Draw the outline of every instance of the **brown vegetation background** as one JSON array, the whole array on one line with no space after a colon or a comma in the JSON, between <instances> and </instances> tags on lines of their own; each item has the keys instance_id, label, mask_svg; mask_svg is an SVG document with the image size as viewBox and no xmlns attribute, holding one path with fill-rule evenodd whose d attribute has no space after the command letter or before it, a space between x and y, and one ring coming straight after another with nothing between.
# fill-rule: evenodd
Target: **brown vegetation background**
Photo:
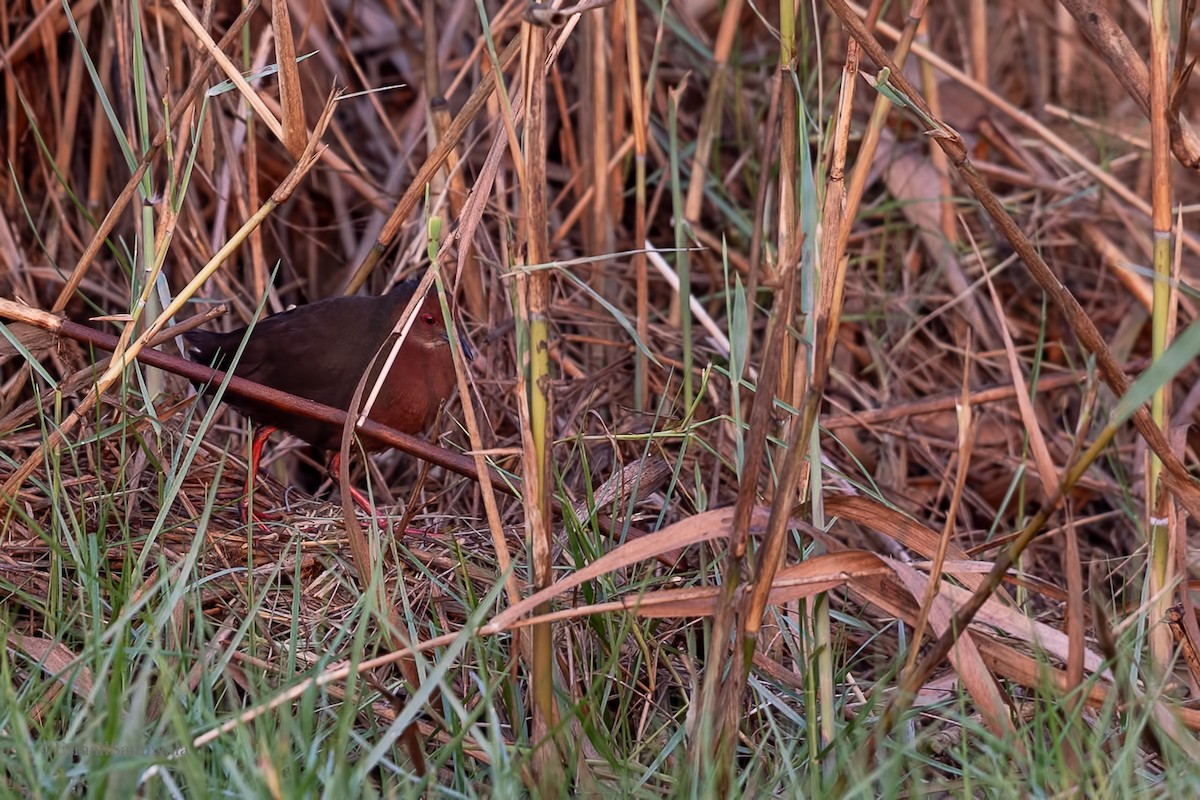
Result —
<instances>
[{"instance_id":1,"label":"brown vegetation background","mask_svg":"<svg viewBox=\"0 0 1200 800\"><path fill-rule=\"evenodd\" d=\"M808 468L792 491L799 523L779 565L801 565L800 544L832 558L810 585L829 590L835 610L879 624L931 612L922 590L849 559L860 550L928 571L941 549L974 587L1005 544L1045 507L1052 513L994 600L982 669L1017 682L1038 680L1033 646L1035 624L1067 632L1069 572L1122 616L1138 608L1146 559L1145 439L1126 425L1062 498L1054 490L1117 403L1079 341L1077 322L1046 294L917 115L893 108L864 154L878 67L864 54L843 116L836 114L852 37L830 3L799 10L795 69L780 73L779 9L746 3L613 3L529 21L525 4L487 2L489 37L474 1L304 0L257 10L224 51L239 70L256 73L279 61L287 68L252 82L261 110L233 86L210 92L227 74L216 68L186 109L179 101L212 52L193 27L221 39L242 9L232 2L72 2L69 23L59 2L3 5L0 157L0 296L119 334L147 271L147 243L162 257L162 283L139 326L189 283L291 173L333 90L341 89L315 162L290 196L233 250L174 322L227 305L211 327L246 325L263 299L267 314L342 292L376 252L362 291L375 293L428 267L428 216L442 219L440 264L476 359L466 367L470 393L451 402L432 437L452 451L473 448L461 404L473 405L479 447L514 476L530 455L522 340L528 275L549 275L551 488L567 507L611 488L598 517L551 521L555 579L625 542L733 505L748 492L759 506L774 503L793 430L819 392L817 453L824 511L812 512ZM1082 309L1125 372L1136 376L1150 357L1152 156L1148 97L1129 90L1151 40L1143 5L959 0L931 5L917 24L891 4L873 31L889 53L901 28L915 25L913 53L903 71L940 122L958 132L971 165ZM0 477L10 480L30 457L40 460L7 501L0 593L23 636L47 635L40 608L60 589L49 568L55 509L74 508L119 568L143 531L157 525L152 562L167 568L191 542L213 486L219 494L201 563L206 571L295 560L304 635L319 639L357 597L344 518L321 455L288 438L272 449L257 500L286 518L258 535L238 521L234 493L244 480L247 427L234 411L221 411L163 517L163 467L199 433L200 414L187 380L153 370L114 386L66 437L68 471L49 480L38 446L90 387L92 356L82 344L28 341L44 370L67 388L55 397L18 352L3 357ZM386 583L407 582L411 615L437 615L449 631L465 620L457 603L439 603L439 582L500 580L479 484L394 451L372 459L370 487L392 522L407 524L404 557L384 546ZM668 606L648 659L627 675L638 709L675 697L650 677L691 693L668 642L717 608L725 545L702 526L674 531L661 556L621 565L607 576L622 587L708 587L698 606ZM1176 278L1194 285L1200 245L1190 221L1200 199L1189 124L1194 91L1175 90L1170 163ZM524 31L548 37L545 167L512 151L527 135L511 106L523 101ZM835 623L832 641L865 691L903 648L894 635ZM527 503L497 495L499 519L527 596L536 533ZM802 685L803 660L769 618L752 666L762 680ZM1168 385L1175 454L1194 465L1190 429L1200 397L1195 363ZM1068 10L1097 10L1129 39L1125 60L1100 53ZM236 619L244 601L235 580L213 580L201 605L212 621ZM95 234L161 129L170 133L103 242ZM1093 606L1081 604L1088 654L1052 644L1053 664L1096 668ZM583 691L566 657L588 630L569 622L555 640L563 692ZM754 435L770 437L757 481L747 487L742 452ZM528 272L530 225L544 224L550 269ZM776 372L775 406L752 427L756 381ZM262 622L269 637L289 637L291 600L278 586L278 617ZM728 379L730 343L750 358L741 390ZM843 174L854 204L845 218L827 213ZM925 686L934 695L963 666L941 660ZM678 275L686 258L691 314L658 265ZM1185 524L1174 516L1176 567L1190 566ZM800 590L779 600L780 614L808 615ZM1176 327L1194 322L1195 296L1179 295ZM795 164L788 164L784 119L795 116ZM823 283L843 265L844 285L836 301ZM501 64L505 93L482 91ZM454 143L447 160L430 161L439 139ZM827 370L810 346L834 342ZM793 314L779 322L788 287L797 294ZM559 609L593 600L562 590ZM731 312L741 291L749 298L745 322ZM530 182L546 188L544 211L531 198ZM787 324L781 343L769 344L773 324ZM118 125L133 149L125 156L112 127ZM412 557L439 579L404 568ZM328 331L329 348L355 347Z\"/></svg>"}]
</instances>

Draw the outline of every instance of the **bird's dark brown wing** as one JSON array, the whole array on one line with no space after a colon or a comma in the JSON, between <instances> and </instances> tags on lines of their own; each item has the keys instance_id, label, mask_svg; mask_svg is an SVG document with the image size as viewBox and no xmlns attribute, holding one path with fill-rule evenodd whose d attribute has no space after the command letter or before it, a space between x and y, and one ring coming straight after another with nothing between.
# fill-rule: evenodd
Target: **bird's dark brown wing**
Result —
<instances>
[{"instance_id":1,"label":"bird's dark brown wing","mask_svg":"<svg viewBox=\"0 0 1200 800\"><path fill-rule=\"evenodd\" d=\"M235 375L343 410L347 408L356 386L375 353L391 331L394 319L408 299L397 292L379 297L339 297L296 308L261 320L254 328L234 371ZM341 433L333 427L244 398L227 396L226 400L259 424L277 426L319 447L330 447ZM247 329L227 333L193 332L186 335L191 356L199 362L225 366L236 352Z\"/></svg>"}]
</instances>

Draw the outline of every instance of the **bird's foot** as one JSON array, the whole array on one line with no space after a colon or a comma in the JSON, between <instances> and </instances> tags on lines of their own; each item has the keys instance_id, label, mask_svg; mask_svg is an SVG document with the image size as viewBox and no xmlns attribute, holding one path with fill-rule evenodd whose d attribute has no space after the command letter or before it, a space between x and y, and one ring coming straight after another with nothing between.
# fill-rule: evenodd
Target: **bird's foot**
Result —
<instances>
[{"instance_id":1,"label":"bird's foot","mask_svg":"<svg viewBox=\"0 0 1200 800\"><path fill-rule=\"evenodd\" d=\"M365 495L355 487L351 486L349 490L354 503L369 517L373 517L374 511L371 503ZM374 515L377 525L381 531L390 530L388 517L382 514Z\"/></svg>"},{"instance_id":2,"label":"bird's foot","mask_svg":"<svg viewBox=\"0 0 1200 800\"><path fill-rule=\"evenodd\" d=\"M422 528L406 527L403 532L403 536L408 540L414 540L426 542L432 540L440 539L442 535L436 528Z\"/></svg>"},{"instance_id":3,"label":"bird's foot","mask_svg":"<svg viewBox=\"0 0 1200 800\"><path fill-rule=\"evenodd\" d=\"M266 511L257 508L251 513L249 498L244 496L239 505L239 517L242 525L256 524L263 534L269 533L268 522L278 522L284 518L283 513Z\"/></svg>"}]
</instances>

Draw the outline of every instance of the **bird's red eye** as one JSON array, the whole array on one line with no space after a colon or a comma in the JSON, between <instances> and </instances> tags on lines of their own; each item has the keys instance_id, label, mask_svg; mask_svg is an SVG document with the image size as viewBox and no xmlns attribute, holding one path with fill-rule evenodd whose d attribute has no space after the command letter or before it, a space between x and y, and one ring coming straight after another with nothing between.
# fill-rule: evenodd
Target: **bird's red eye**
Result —
<instances>
[{"instance_id":1,"label":"bird's red eye","mask_svg":"<svg viewBox=\"0 0 1200 800\"><path fill-rule=\"evenodd\" d=\"M431 314L425 314L423 317L423 321L428 325L435 325L436 321L435 317Z\"/></svg>"}]
</instances>

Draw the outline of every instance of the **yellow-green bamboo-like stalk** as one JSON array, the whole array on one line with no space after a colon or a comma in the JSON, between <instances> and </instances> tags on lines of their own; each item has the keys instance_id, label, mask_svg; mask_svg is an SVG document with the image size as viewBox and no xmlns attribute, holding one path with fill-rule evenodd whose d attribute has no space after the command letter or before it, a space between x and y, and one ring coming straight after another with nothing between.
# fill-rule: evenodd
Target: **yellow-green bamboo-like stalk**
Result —
<instances>
[{"instance_id":1,"label":"yellow-green bamboo-like stalk","mask_svg":"<svg viewBox=\"0 0 1200 800\"><path fill-rule=\"evenodd\" d=\"M1168 87L1168 57L1170 46L1167 22L1168 9L1165 0L1150 0L1151 54L1150 63L1151 83L1150 102L1152 177L1153 271L1152 357L1157 363L1169 344L1173 292L1171 284L1171 208L1169 108ZM1150 649L1155 671L1165 669L1170 659L1171 637L1168 629L1162 624L1172 603L1172 592L1165 591L1173 577L1169 556L1171 531L1170 497L1158 487L1163 464L1151 453L1147 471L1146 491L1149 544L1149 594L1153 598L1150 608ZM1151 413L1155 424L1165 432L1169 423L1168 400L1171 382L1155 390L1151 404Z\"/></svg>"},{"instance_id":2,"label":"yellow-green bamboo-like stalk","mask_svg":"<svg viewBox=\"0 0 1200 800\"><path fill-rule=\"evenodd\" d=\"M553 477L550 458L551 388L548 312L550 297L549 270L532 270L526 277L526 325L528 332L527 391L529 433L526 439L525 467L526 487L524 502L531 545L535 592L552 584L551 489ZM545 29L522 22L522 64L524 95L527 104L524 122L524 152L516 157L524 160L525 241L528 264L535 265L549 262L545 160L546 156L546 98L543 66L546 54ZM556 712L552 628L548 622L532 627L533 662L531 668L535 761L540 791L547 797L562 796L563 768L550 738L559 720ZM538 614L549 612L548 604L538 607Z\"/></svg>"},{"instance_id":3,"label":"yellow-green bamboo-like stalk","mask_svg":"<svg viewBox=\"0 0 1200 800\"><path fill-rule=\"evenodd\" d=\"M139 275L135 266L132 283L132 295L138 299L131 301L131 324L135 332L146 320L156 318L161 311L161 302L155 290L162 263L157 245L160 231L156 230L154 203L149 201L154 191L153 171L147 170L142 179L140 192L143 198L139 230L141 242L143 272ZM150 148L151 127L146 82L145 48L142 38L139 3L135 2L129 6L132 45L129 50L132 66L133 112L130 121L129 141L123 148L130 168L134 168L131 148L139 145L143 152ZM165 387L165 380L161 371L149 368L146 372L146 387L149 394L148 400L158 395ZM174 228L175 217L168 212L163 214L161 235L167 242Z\"/></svg>"}]
</instances>

